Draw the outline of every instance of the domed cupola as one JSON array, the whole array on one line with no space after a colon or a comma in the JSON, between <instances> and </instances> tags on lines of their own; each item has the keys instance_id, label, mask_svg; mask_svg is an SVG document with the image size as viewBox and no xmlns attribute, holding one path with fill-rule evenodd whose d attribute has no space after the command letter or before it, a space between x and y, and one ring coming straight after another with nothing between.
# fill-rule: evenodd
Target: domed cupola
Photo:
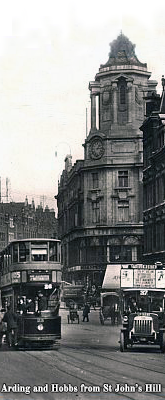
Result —
<instances>
[{"instance_id":1,"label":"domed cupola","mask_svg":"<svg viewBox=\"0 0 165 400\"><path fill-rule=\"evenodd\" d=\"M128 64L141 66L147 68L147 64L145 63L141 63L138 59L135 53L135 46L121 31L121 34L110 44L111 48L111 50L109 54L109 59L108 61L104 66L112 65L124 65ZM103 67L103 66L102 64L101 67Z\"/></svg>"}]
</instances>

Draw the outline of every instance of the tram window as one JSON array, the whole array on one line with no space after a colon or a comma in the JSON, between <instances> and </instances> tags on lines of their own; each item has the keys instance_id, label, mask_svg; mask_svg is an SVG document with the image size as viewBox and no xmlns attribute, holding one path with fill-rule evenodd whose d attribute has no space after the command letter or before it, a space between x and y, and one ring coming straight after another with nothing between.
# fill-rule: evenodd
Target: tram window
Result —
<instances>
[{"instance_id":1,"label":"tram window","mask_svg":"<svg viewBox=\"0 0 165 400\"><path fill-rule=\"evenodd\" d=\"M18 245L19 244L15 243L13 245L13 262L18 262Z\"/></svg>"},{"instance_id":2,"label":"tram window","mask_svg":"<svg viewBox=\"0 0 165 400\"><path fill-rule=\"evenodd\" d=\"M32 256L32 261L36 262L47 261L48 261L48 256L46 247L45 249L43 248L32 248L31 252Z\"/></svg>"},{"instance_id":3,"label":"tram window","mask_svg":"<svg viewBox=\"0 0 165 400\"><path fill-rule=\"evenodd\" d=\"M24 262L29 261L29 242L20 242L19 245L19 260L20 262Z\"/></svg>"},{"instance_id":4,"label":"tram window","mask_svg":"<svg viewBox=\"0 0 165 400\"><path fill-rule=\"evenodd\" d=\"M52 261L57 261L57 241L56 243L52 242L50 242L49 245L49 260Z\"/></svg>"}]
</instances>

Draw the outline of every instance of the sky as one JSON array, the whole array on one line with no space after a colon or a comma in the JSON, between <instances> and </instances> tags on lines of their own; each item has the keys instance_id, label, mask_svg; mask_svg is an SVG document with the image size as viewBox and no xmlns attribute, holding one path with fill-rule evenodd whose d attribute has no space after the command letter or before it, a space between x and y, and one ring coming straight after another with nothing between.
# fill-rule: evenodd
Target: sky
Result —
<instances>
[{"instance_id":1,"label":"sky","mask_svg":"<svg viewBox=\"0 0 165 400\"><path fill-rule=\"evenodd\" d=\"M136 45L135 51L139 61L147 63L148 69L152 74L151 79L158 81L157 91L161 93L161 78L165 71L165 26L164 22L165 8L164 1L151 2L147 0L134 3L130 1L117 1L103 0L99 3L95 0L62 0L58 2L54 0L0 0L0 146L1 150L0 165L1 189L2 200L6 202L6 178L9 178L8 193L8 201L25 201L26 194L30 204L33 197L36 205L41 203L57 210L56 201L54 197L58 191L58 181L64 167L64 159L67 154L71 152L73 162L84 157L83 145L86 135L86 108L87 110L87 129L90 130L90 94L88 88L89 82L94 80L101 64L107 62L110 49L110 43L122 32Z\"/></svg>"}]
</instances>

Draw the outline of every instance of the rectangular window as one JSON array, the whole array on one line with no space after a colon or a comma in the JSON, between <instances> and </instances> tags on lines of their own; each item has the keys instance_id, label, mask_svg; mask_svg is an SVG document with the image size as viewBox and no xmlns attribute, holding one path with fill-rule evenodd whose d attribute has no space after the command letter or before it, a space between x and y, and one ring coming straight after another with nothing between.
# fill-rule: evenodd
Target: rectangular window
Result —
<instances>
[{"instance_id":1,"label":"rectangular window","mask_svg":"<svg viewBox=\"0 0 165 400\"><path fill-rule=\"evenodd\" d=\"M125 262L129 262L133 261L132 252L132 246L129 246L127 245L123 247L123 258ZM134 255L135 257L135 254Z\"/></svg>"},{"instance_id":2,"label":"rectangular window","mask_svg":"<svg viewBox=\"0 0 165 400\"><path fill-rule=\"evenodd\" d=\"M14 218L10 218L9 220L9 224L10 228L14 228L13 219Z\"/></svg>"},{"instance_id":3,"label":"rectangular window","mask_svg":"<svg viewBox=\"0 0 165 400\"><path fill-rule=\"evenodd\" d=\"M29 253L30 255L29 246L29 242L20 242L19 245L19 262L25 262L30 260L30 258Z\"/></svg>"},{"instance_id":4,"label":"rectangular window","mask_svg":"<svg viewBox=\"0 0 165 400\"><path fill-rule=\"evenodd\" d=\"M99 173L94 173L92 174L93 184L93 189L95 189L99 187L98 174Z\"/></svg>"},{"instance_id":5,"label":"rectangular window","mask_svg":"<svg viewBox=\"0 0 165 400\"><path fill-rule=\"evenodd\" d=\"M128 171L126 170L124 171L118 171L118 186L121 187L128 187Z\"/></svg>"},{"instance_id":6,"label":"rectangular window","mask_svg":"<svg viewBox=\"0 0 165 400\"><path fill-rule=\"evenodd\" d=\"M118 201L118 221L121 222L128 222L129 220L129 202L127 201Z\"/></svg>"},{"instance_id":7,"label":"rectangular window","mask_svg":"<svg viewBox=\"0 0 165 400\"><path fill-rule=\"evenodd\" d=\"M4 232L0 232L0 241L5 241L5 233Z\"/></svg>"},{"instance_id":8,"label":"rectangular window","mask_svg":"<svg viewBox=\"0 0 165 400\"><path fill-rule=\"evenodd\" d=\"M99 223L100 221L100 205L99 200L94 201L96 202L92 202L92 222L95 223Z\"/></svg>"},{"instance_id":9,"label":"rectangular window","mask_svg":"<svg viewBox=\"0 0 165 400\"><path fill-rule=\"evenodd\" d=\"M52 261L57 261L57 242L49 242L49 260Z\"/></svg>"},{"instance_id":10,"label":"rectangular window","mask_svg":"<svg viewBox=\"0 0 165 400\"><path fill-rule=\"evenodd\" d=\"M121 261L122 257L122 249L120 245L113 245L115 246L110 246L110 262L117 262Z\"/></svg>"},{"instance_id":11,"label":"rectangular window","mask_svg":"<svg viewBox=\"0 0 165 400\"><path fill-rule=\"evenodd\" d=\"M18 260L18 245L19 244L15 243L13 245L13 263L16 262L17 264Z\"/></svg>"},{"instance_id":12,"label":"rectangular window","mask_svg":"<svg viewBox=\"0 0 165 400\"><path fill-rule=\"evenodd\" d=\"M48 261L48 246L47 242L32 242L31 247L31 260L37 262Z\"/></svg>"}]
</instances>

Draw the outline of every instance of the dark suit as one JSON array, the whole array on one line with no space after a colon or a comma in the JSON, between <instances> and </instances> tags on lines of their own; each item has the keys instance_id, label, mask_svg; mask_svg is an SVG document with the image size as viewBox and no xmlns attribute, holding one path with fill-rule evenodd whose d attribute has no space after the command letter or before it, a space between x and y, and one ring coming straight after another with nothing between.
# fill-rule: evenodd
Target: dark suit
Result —
<instances>
[{"instance_id":1,"label":"dark suit","mask_svg":"<svg viewBox=\"0 0 165 400\"><path fill-rule=\"evenodd\" d=\"M40 296L38 300L38 309L39 311L43 311L47 309L47 298L44 296Z\"/></svg>"},{"instance_id":2,"label":"dark suit","mask_svg":"<svg viewBox=\"0 0 165 400\"><path fill-rule=\"evenodd\" d=\"M7 323L7 339L9 347L13 346L12 345L12 331L14 331L14 344L18 343L17 342L18 328L18 323L17 325L18 318L19 318L17 314L15 314L12 310L8 310L5 314L2 321Z\"/></svg>"}]
</instances>

